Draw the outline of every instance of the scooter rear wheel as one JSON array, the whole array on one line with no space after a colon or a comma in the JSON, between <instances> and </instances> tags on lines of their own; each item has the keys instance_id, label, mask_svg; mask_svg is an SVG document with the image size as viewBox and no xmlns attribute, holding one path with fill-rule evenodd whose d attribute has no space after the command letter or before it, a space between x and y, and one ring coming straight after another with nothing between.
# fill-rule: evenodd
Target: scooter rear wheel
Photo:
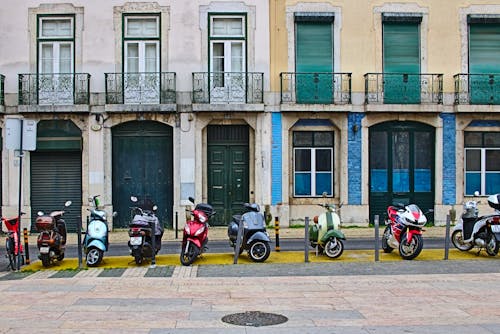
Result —
<instances>
[{"instance_id":1,"label":"scooter rear wheel","mask_svg":"<svg viewBox=\"0 0 500 334\"><path fill-rule=\"evenodd\" d=\"M87 266L92 267L98 266L100 262L101 262L103 257L103 253L100 249L93 247L87 252L86 259Z\"/></svg>"},{"instance_id":2,"label":"scooter rear wheel","mask_svg":"<svg viewBox=\"0 0 500 334\"><path fill-rule=\"evenodd\" d=\"M488 254L488 255L492 256L496 256L498 254L500 246L499 241L498 243L495 237L492 233L490 233L485 247Z\"/></svg>"},{"instance_id":3,"label":"scooter rear wheel","mask_svg":"<svg viewBox=\"0 0 500 334\"><path fill-rule=\"evenodd\" d=\"M253 261L256 262L263 262L269 257L271 250L269 243L265 241L258 240L251 242L248 252L248 254Z\"/></svg>"},{"instance_id":4,"label":"scooter rear wheel","mask_svg":"<svg viewBox=\"0 0 500 334\"><path fill-rule=\"evenodd\" d=\"M384 253L391 253L393 250L393 248L388 245L388 240L391 236L391 233L390 226L386 226L382 235L382 241L381 239L382 247Z\"/></svg>"},{"instance_id":5,"label":"scooter rear wheel","mask_svg":"<svg viewBox=\"0 0 500 334\"><path fill-rule=\"evenodd\" d=\"M180 259L181 264L185 266L189 266L190 265L194 262L198 255L200 251L197 246L193 243L188 241L188 242L187 246L183 246L181 250Z\"/></svg>"},{"instance_id":6,"label":"scooter rear wheel","mask_svg":"<svg viewBox=\"0 0 500 334\"><path fill-rule=\"evenodd\" d=\"M40 258L43 266L46 267L50 266L50 257L48 253L46 254L40 254Z\"/></svg>"}]
</instances>

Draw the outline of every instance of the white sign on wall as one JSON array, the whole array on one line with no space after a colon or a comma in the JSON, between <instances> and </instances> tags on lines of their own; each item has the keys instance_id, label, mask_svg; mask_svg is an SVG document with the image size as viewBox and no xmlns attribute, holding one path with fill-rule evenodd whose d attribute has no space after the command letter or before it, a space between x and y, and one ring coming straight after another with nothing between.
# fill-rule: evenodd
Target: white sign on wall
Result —
<instances>
[{"instance_id":1,"label":"white sign on wall","mask_svg":"<svg viewBox=\"0 0 500 334\"><path fill-rule=\"evenodd\" d=\"M15 150L32 151L36 150L36 140L37 124L35 120L24 119L16 118L6 118L6 138L5 145L7 149ZM21 134L22 136L22 149L21 146Z\"/></svg>"}]
</instances>

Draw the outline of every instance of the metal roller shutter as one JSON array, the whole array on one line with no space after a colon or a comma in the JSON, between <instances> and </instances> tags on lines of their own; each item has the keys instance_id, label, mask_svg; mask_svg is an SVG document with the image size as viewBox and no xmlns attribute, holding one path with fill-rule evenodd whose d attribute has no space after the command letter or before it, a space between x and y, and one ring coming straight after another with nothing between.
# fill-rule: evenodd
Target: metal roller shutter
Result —
<instances>
[{"instance_id":1,"label":"metal roller shutter","mask_svg":"<svg viewBox=\"0 0 500 334\"><path fill-rule=\"evenodd\" d=\"M72 205L67 209L64 218L67 225L68 232L76 232L77 223L77 219L81 219L82 192L81 167L81 152L31 152L31 214L33 222L36 216L38 211L42 211L46 213L56 210L60 210L64 209L64 203L69 200L72 201ZM35 231L34 222L31 229Z\"/></svg>"}]
</instances>

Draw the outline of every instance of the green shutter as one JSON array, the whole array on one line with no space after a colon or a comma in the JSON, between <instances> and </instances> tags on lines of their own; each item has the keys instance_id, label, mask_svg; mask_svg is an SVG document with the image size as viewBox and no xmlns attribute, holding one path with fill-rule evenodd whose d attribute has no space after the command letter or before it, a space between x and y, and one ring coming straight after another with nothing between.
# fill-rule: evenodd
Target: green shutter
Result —
<instances>
[{"instance_id":1,"label":"green shutter","mask_svg":"<svg viewBox=\"0 0 500 334\"><path fill-rule=\"evenodd\" d=\"M419 23L411 22L384 22L383 29L383 55L384 77L384 103L420 103L420 79L418 75L410 75L420 73L420 50ZM410 74L409 76L404 74Z\"/></svg>"},{"instance_id":2,"label":"green shutter","mask_svg":"<svg viewBox=\"0 0 500 334\"><path fill-rule=\"evenodd\" d=\"M478 23L469 25L469 73L473 74L469 80L471 99L471 104L500 104L500 97L498 93L500 90L500 75L491 76L487 74L500 73L500 24L496 23L484 24ZM477 74L485 74L483 75L475 75Z\"/></svg>"},{"instance_id":3,"label":"green shutter","mask_svg":"<svg viewBox=\"0 0 500 334\"><path fill-rule=\"evenodd\" d=\"M296 22L296 94L297 103L333 103L333 77L331 73L333 72L333 49L332 26L332 22Z\"/></svg>"}]
</instances>

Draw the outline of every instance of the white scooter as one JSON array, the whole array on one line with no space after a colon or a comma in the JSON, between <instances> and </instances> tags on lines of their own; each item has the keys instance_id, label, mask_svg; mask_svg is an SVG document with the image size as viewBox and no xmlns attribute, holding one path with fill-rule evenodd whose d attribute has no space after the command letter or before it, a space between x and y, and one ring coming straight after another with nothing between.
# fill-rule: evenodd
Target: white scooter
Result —
<instances>
[{"instance_id":1,"label":"white scooter","mask_svg":"<svg viewBox=\"0 0 500 334\"><path fill-rule=\"evenodd\" d=\"M489 206L495 209L495 214L483 216L478 215L478 206L479 201L467 201L464 205L464 209L459 221L452 231L451 240L454 246L461 251L468 251L475 247L479 248L478 254L483 248L491 256L497 255L500 247L500 194L496 194L488 197L488 202Z\"/></svg>"}]
</instances>

